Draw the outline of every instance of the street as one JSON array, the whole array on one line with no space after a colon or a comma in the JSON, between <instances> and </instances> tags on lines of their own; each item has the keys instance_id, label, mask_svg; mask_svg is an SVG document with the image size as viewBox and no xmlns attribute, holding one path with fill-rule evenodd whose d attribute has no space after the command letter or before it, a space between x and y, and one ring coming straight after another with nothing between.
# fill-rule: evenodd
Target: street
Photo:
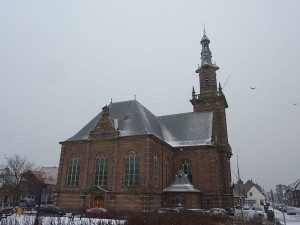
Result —
<instances>
[{"instance_id":1,"label":"street","mask_svg":"<svg viewBox=\"0 0 300 225\"><path fill-rule=\"evenodd\" d=\"M295 215L290 215L292 216L285 214L286 224L289 225L300 225L300 208L292 208L298 213ZM283 213L280 211L275 209L274 211L275 213L275 217L279 220L281 224L285 224L284 223Z\"/></svg>"}]
</instances>

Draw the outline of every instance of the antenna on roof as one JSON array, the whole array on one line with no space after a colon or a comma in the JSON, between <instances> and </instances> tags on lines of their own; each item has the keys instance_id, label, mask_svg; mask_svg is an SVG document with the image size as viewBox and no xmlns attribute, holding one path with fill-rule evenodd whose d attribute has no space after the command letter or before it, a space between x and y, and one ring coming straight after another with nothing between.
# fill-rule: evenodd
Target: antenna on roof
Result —
<instances>
[{"instance_id":1,"label":"antenna on roof","mask_svg":"<svg viewBox=\"0 0 300 225\"><path fill-rule=\"evenodd\" d=\"M240 177L239 161L239 151L237 154L237 166L238 180L242 179Z\"/></svg>"},{"instance_id":2,"label":"antenna on roof","mask_svg":"<svg viewBox=\"0 0 300 225\"><path fill-rule=\"evenodd\" d=\"M229 75L226 81L223 86L223 91L225 87L231 75Z\"/></svg>"},{"instance_id":3,"label":"antenna on roof","mask_svg":"<svg viewBox=\"0 0 300 225\"><path fill-rule=\"evenodd\" d=\"M134 95L134 100L136 100L136 95Z\"/></svg>"},{"instance_id":4,"label":"antenna on roof","mask_svg":"<svg viewBox=\"0 0 300 225\"><path fill-rule=\"evenodd\" d=\"M112 102L112 97L110 102L111 104Z\"/></svg>"},{"instance_id":5,"label":"antenna on roof","mask_svg":"<svg viewBox=\"0 0 300 225\"><path fill-rule=\"evenodd\" d=\"M205 23L203 21L203 29L204 27L203 31L203 35L206 35Z\"/></svg>"}]
</instances>

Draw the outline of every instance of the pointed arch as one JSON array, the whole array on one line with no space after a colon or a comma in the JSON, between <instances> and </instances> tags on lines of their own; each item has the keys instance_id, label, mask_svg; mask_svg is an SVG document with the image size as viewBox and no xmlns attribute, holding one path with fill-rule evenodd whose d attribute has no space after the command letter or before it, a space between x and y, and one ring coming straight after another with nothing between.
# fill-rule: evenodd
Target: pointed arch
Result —
<instances>
[{"instance_id":1,"label":"pointed arch","mask_svg":"<svg viewBox=\"0 0 300 225\"><path fill-rule=\"evenodd\" d=\"M79 185L80 166L80 157L76 154L72 156L71 156L69 160L68 167L67 185L70 186L75 186Z\"/></svg>"},{"instance_id":2,"label":"pointed arch","mask_svg":"<svg viewBox=\"0 0 300 225\"><path fill-rule=\"evenodd\" d=\"M97 156L95 164L96 164L95 173L95 178L94 185L97 186L105 186L107 185L108 171L108 159L107 155L103 154L101 154Z\"/></svg>"},{"instance_id":3,"label":"pointed arch","mask_svg":"<svg viewBox=\"0 0 300 225\"><path fill-rule=\"evenodd\" d=\"M192 165L191 161L187 159L183 159L181 164L180 168L187 176L190 182L192 183Z\"/></svg>"},{"instance_id":4,"label":"pointed arch","mask_svg":"<svg viewBox=\"0 0 300 225\"><path fill-rule=\"evenodd\" d=\"M125 162L124 181L124 185L129 186L138 185L139 183L139 155L133 151L128 153L125 156Z\"/></svg>"}]
</instances>

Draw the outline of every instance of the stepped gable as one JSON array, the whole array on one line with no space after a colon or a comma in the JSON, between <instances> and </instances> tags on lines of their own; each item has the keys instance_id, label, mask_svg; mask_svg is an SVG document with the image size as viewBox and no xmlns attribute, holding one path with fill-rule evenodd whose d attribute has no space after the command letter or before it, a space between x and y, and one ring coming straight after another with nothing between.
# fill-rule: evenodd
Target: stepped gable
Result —
<instances>
[{"instance_id":1,"label":"stepped gable","mask_svg":"<svg viewBox=\"0 0 300 225\"><path fill-rule=\"evenodd\" d=\"M135 99L130 101L127 101L112 103L108 105L109 109L109 115L113 122L116 129L119 129L119 136L130 136L148 134L154 135L174 147L194 146L203 145L211 145L213 114L212 112L194 113L196 112L161 116L157 117ZM65 141L72 141L87 140L89 139L90 131L94 129L101 118L102 114L101 112L76 134Z\"/></svg>"}]
</instances>

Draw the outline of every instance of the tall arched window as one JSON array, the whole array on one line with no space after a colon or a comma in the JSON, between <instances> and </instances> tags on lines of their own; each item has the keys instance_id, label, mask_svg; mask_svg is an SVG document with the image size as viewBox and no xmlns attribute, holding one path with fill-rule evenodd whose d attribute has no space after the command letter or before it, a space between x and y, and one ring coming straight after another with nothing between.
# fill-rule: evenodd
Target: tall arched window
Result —
<instances>
[{"instance_id":1,"label":"tall arched window","mask_svg":"<svg viewBox=\"0 0 300 225\"><path fill-rule=\"evenodd\" d=\"M106 155L101 155L97 157L96 162L95 179L95 185L98 186L106 186L107 184L108 165L108 160Z\"/></svg>"},{"instance_id":2,"label":"tall arched window","mask_svg":"<svg viewBox=\"0 0 300 225\"><path fill-rule=\"evenodd\" d=\"M163 187L167 187L169 184L169 159L167 158L165 162L165 166L164 164L165 168L163 169L165 169L164 173L165 179L165 186Z\"/></svg>"},{"instance_id":3,"label":"tall arched window","mask_svg":"<svg viewBox=\"0 0 300 225\"><path fill-rule=\"evenodd\" d=\"M126 155L125 156L125 168L124 181L124 185L128 186L137 185L139 184L139 157L135 152L131 152Z\"/></svg>"},{"instance_id":4,"label":"tall arched window","mask_svg":"<svg viewBox=\"0 0 300 225\"><path fill-rule=\"evenodd\" d=\"M158 155L153 155L151 159L152 165L151 181L153 186L157 186L159 185L158 174Z\"/></svg>"},{"instance_id":5,"label":"tall arched window","mask_svg":"<svg viewBox=\"0 0 300 225\"><path fill-rule=\"evenodd\" d=\"M80 158L76 155L71 158L70 157L68 169L67 185L71 186L75 186L79 184L79 180L80 166Z\"/></svg>"},{"instance_id":6,"label":"tall arched window","mask_svg":"<svg viewBox=\"0 0 300 225\"><path fill-rule=\"evenodd\" d=\"M181 168L180 168L188 177L191 183L192 183L192 165L190 161L185 159L186 160L183 160L181 164Z\"/></svg>"}]
</instances>

